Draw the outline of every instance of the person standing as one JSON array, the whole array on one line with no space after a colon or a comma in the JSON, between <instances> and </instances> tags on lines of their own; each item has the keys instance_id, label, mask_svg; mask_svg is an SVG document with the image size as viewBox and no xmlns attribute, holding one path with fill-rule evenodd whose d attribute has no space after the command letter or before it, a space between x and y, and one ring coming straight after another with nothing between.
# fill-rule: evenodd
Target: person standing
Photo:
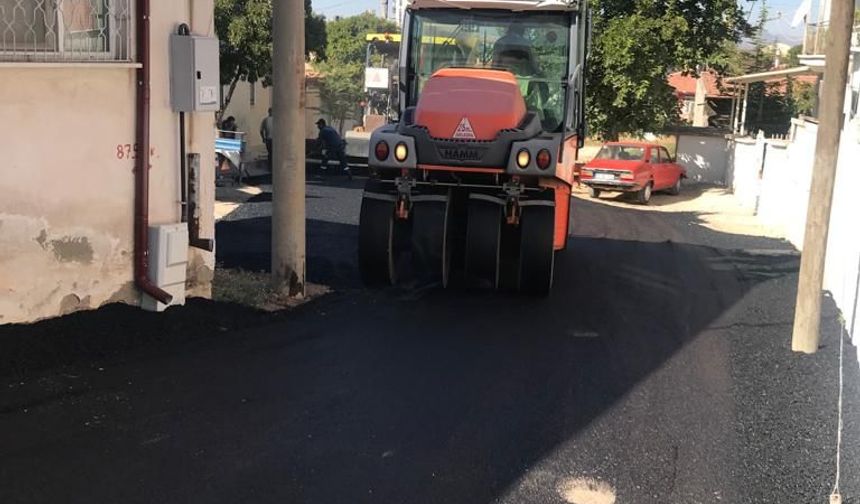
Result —
<instances>
[{"instance_id":1,"label":"person standing","mask_svg":"<svg viewBox=\"0 0 860 504\"><path fill-rule=\"evenodd\" d=\"M342 171L351 179L351 172L347 160L345 149L345 143L337 131L332 127L327 125L326 121L321 118L316 123L319 130L318 142L321 143L324 150L322 157L322 169L326 170L328 159L335 159L339 160Z\"/></svg>"},{"instance_id":2,"label":"person standing","mask_svg":"<svg viewBox=\"0 0 860 504\"><path fill-rule=\"evenodd\" d=\"M268 166L270 170L272 169L273 157L272 135L273 129L273 124L272 109L269 107L267 117L263 119L260 128L260 135L266 147L268 155Z\"/></svg>"}]
</instances>

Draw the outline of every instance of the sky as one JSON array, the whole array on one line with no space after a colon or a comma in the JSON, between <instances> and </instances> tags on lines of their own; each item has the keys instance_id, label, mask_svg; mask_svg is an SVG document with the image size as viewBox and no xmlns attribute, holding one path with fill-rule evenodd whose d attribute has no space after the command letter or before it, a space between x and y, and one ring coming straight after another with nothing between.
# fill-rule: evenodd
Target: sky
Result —
<instances>
[{"instance_id":1,"label":"sky","mask_svg":"<svg viewBox=\"0 0 860 504\"><path fill-rule=\"evenodd\" d=\"M369 10L374 12L378 11L380 3L379 0L312 0L312 4L314 12L322 14L330 19L336 16L348 16L362 13Z\"/></svg>"},{"instance_id":2,"label":"sky","mask_svg":"<svg viewBox=\"0 0 860 504\"><path fill-rule=\"evenodd\" d=\"M801 44L803 35L803 26L792 28L791 23L797 9L801 4L803 0L767 0L768 18L765 30L767 35L766 40L770 42L778 42L792 45ZM743 0L740 3L745 10L750 13L750 22L756 25L760 17L761 1L752 2ZM818 8L818 0L813 0L810 19L814 22L817 18Z\"/></svg>"},{"instance_id":3,"label":"sky","mask_svg":"<svg viewBox=\"0 0 860 504\"><path fill-rule=\"evenodd\" d=\"M769 11L766 27L767 37L771 42L779 42L794 45L802 42L802 27L792 29L790 25L795 12L803 0L767 0ZM369 10L377 13L379 6L379 0L313 0L313 8L315 12L320 13L331 19L335 16L347 16L361 13ZM750 13L750 21L754 24L758 21L760 12L761 0L738 0L744 10ZM811 10L813 20L817 16L819 0L813 0Z\"/></svg>"}]
</instances>

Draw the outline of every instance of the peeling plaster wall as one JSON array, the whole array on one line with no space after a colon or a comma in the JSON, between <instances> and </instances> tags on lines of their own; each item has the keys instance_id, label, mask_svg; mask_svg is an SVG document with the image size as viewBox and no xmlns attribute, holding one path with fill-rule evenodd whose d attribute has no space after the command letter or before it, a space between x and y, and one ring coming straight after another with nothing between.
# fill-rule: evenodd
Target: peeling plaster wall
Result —
<instances>
[{"instance_id":1,"label":"peeling plaster wall","mask_svg":"<svg viewBox=\"0 0 860 504\"><path fill-rule=\"evenodd\" d=\"M47 66L0 64L0 265L0 323L27 322L119 301L138 304L139 295L133 285L133 159L135 136L135 69L118 65L94 66ZM168 36L180 22L190 23L194 33L213 34L213 0L183 0L172 2L152 2L152 82L150 224L179 222L178 119L169 107ZM201 153L201 167L213 166L214 113L198 114L189 118L189 152ZM213 254L189 249L189 294L208 296L214 263ZM201 230L203 237L214 237L214 172L204 168L201 195Z\"/></svg>"}]
</instances>

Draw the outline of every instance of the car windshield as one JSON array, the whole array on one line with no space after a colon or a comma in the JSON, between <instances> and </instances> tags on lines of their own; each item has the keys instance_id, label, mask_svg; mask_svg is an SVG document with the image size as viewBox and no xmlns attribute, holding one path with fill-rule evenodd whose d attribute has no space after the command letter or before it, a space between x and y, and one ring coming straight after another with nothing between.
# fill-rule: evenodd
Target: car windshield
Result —
<instances>
[{"instance_id":1,"label":"car windshield","mask_svg":"<svg viewBox=\"0 0 860 504\"><path fill-rule=\"evenodd\" d=\"M413 78L410 91L410 103L415 104L420 92L433 73L444 67L492 68L508 70L516 76L528 109L538 114L546 131L559 131L562 122L569 41L569 14L540 12L528 13L490 12L471 12L443 10L416 11L413 18L410 45L409 72Z\"/></svg>"},{"instance_id":2,"label":"car windshield","mask_svg":"<svg viewBox=\"0 0 860 504\"><path fill-rule=\"evenodd\" d=\"M637 146L615 145L604 145L595 157L595 159L612 160L643 160L645 155L645 148Z\"/></svg>"}]
</instances>

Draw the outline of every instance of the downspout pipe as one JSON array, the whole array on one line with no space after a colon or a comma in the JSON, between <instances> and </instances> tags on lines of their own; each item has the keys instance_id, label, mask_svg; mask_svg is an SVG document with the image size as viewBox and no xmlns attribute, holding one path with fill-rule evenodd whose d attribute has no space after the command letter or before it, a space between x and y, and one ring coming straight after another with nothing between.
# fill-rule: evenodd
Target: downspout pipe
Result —
<instances>
[{"instance_id":1,"label":"downspout pipe","mask_svg":"<svg viewBox=\"0 0 860 504\"><path fill-rule=\"evenodd\" d=\"M179 111L179 135L180 167L180 195L181 217L181 223L188 223L188 178L187 165L186 142L186 129L185 112ZM186 23L181 23L176 34L183 36L190 36L190 28Z\"/></svg>"},{"instance_id":2,"label":"downspout pipe","mask_svg":"<svg viewBox=\"0 0 860 504\"><path fill-rule=\"evenodd\" d=\"M150 0L137 0L137 46L139 67L136 71L136 143L140 146L136 157L134 185L134 282L139 290L164 304L169 304L173 299L171 295L154 284L149 278L149 249L148 238L149 216L149 180L150 158L150 82L151 78L150 63Z\"/></svg>"}]
</instances>

